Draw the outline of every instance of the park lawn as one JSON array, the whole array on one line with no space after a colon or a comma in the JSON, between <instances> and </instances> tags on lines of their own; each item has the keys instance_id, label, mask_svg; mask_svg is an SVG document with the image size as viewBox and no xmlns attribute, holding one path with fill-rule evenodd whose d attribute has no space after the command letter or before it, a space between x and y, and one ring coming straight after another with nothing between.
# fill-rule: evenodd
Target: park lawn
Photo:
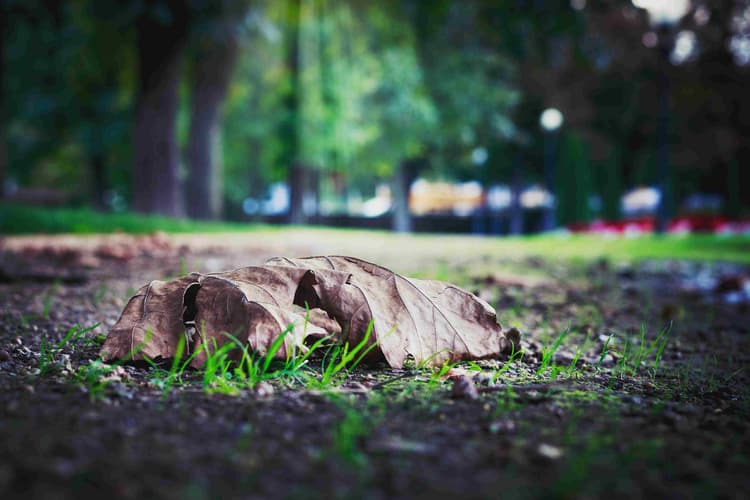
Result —
<instances>
[{"instance_id":1,"label":"park lawn","mask_svg":"<svg viewBox=\"0 0 750 500\"><path fill-rule=\"evenodd\" d=\"M626 237L591 235L574 235L563 233L516 237L504 237L420 234L406 237L385 231L371 231L337 228L276 226L256 223L224 222L210 222L126 213L112 214L85 209L45 209L0 204L0 235L65 234L87 235L117 233L143 234L159 231L167 233L195 235L193 241L202 239L240 245L250 240L274 242L321 241L335 253L357 254L360 247L369 248L374 245L413 255L448 256L474 254L548 258L585 261L604 258L615 260L636 261L648 259L670 259L720 261L750 263L750 236L710 235L706 234Z\"/></svg>"}]
</instances>

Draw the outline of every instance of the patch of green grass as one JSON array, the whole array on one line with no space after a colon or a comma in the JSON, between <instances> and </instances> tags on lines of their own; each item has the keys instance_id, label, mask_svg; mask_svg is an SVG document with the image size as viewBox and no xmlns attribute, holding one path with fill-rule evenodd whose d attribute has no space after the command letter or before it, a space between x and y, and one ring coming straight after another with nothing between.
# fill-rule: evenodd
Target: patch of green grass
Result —
<instances>
[{"instance_id":1,"label":"patch of green grass","mask_svg":"<svg viewBox=\"0 0 750 500\"><path fill-rule=\"evenodd\" d=\"M564 370L565 373L568 378L572 378L580 374L578 368L578 364L581 357L583 353L587 350L589 343L589 338L587 337L584 342L583 345L578 347L570 363Z\"/></svg>"},{"instance_id":2,"label":"patch of green grass","mask_svg":"<svg viewBox=\"0 0 750 500\"><path fill-rule=\"evenodd\" d=\"M617 365L617 372L624 375L633 376L643 367L647 367L652 379L656 376L664 350L666 347L672 327L671 321L670 324L660 330L654 338L650 340L646 340L646 329L644 324L641 325L640 336L637 342L633 342L630 338L626 338L625 345L619 353L621 357ZM651 363L650 367L646 365L650 358Z\"/></svg>"},{"instance_id":3,"label":"patch of green grass","mask_svg":"<svg viewBox=\"0 0 750 500\"><path fill-rule=\"evenodd\" d=\"M723 236L707 235L667 236L646 235L636 238L606 238L594 235L573 235L569 236L539 235L520 238L505 239L498 244L498 248L502 248L507 252L515 251L522 255L531 255L553 259L573 259L592 260L602 258L618 260L670 259L703 260L717 260L750 263L750 239L746 236Z\"/></svg>"},{"instance_id":4,"label":"patch of green grass","mask_svg":"<svg viewBox=\"0 0 750 500\"><path fill-rule=\"evenodd\" d=\"M517 346L513 345L511 354L508 360L506 360L500 368L493 373L491 380L492 384L496 383L502 375L506 373L514 363L522 363L525 353L522 349L515 350Z\"/></svg>"},{"instance_id":5,"label":"patch of green grass","mask_svg":"<svg viewBox=\"0 0 750 500\"><path fill-rule=\"evenodd\" d=\"M363 467L367 465L367 455L362 449L361 442L370 434L370 427L364 416L354 408L349 407L345 409L343 418L335 427L332 438L333 442L333 447L339 457L345 462L356 467Z\"/></svg>"},{"instance_id":6,"label":"patch of green grass","mask_svg":"<svg viewBox=\"0 0 750 500\"><path fill-rule=\"evenodd\" d=\"M214 339L213 351L208 354L203 371L203 385L205 392L209 394L218 393L234 395L239 392L238 384L233 381L233 373L232 368L234 363L229 354L238 347L231 343L226 343L218 347Z\"/></svg>"},{"instance_id":7,"label":"patch of green grass","mask_svg":"<svg viewBox=\"0 0 750 500\"><path fill-rule=\"evenodd\" d=\"M281 228L268 225L221 222L202 222L182 219L134 214L112 214L74 208L46 209L0 203L0 234L73 233L83 234L120 232L133 233L147 233L157 231L173 233L200 232L208 233L225 232L262 232L262 238L284 242L300 237L329 241L332 248L341 248L352 254L375 238L399 254L436 258L484 256L496 256L520 258L535 256L553 260L584 262L602 258L633 261L648 259L718 260L750 263L750 236L718 236L714 235L664 236L647 235L636 238L611 238L594 235L541 235L499 238L481 238L455 235L439 236L422 234L406 237L382 231L369 231L354 229L307 228L293 227ZM438 263L438 268L430 276L452 276L453 272Z\"/></svg>"},{"instance_id":8,"label":"patch of green grass","mask_svg":"<svg viewBox=\"0 0 750 500\"><path fill-rule=\"evenodd\" d=\"M492 415L493 419L513 411L519 410L522 408L522 404L518 400L518 395L509 384L507 385L504 390L499 392L495 401L495 406Z\"/></svg>"},{"instance_id":9,"label":"patch of green grass","mask_svg":"<svg viewBox=\"0 0 750 500\"><path fill-rule=\"evenodd\" d=\"M377 345L377 343L373 343L368 346L369 341L375 324L371 321L361 341L352 348L348 341L342 345L336 345L332 346L323 358L321 365L321 372L320 379L311 379L311 385L317 388L327 388L340 382L341 376L357 366Z\"/></svg>"},{"instance_id":10,"label":"patch of green grass","mask_svg":"<svg viewBox=\"0 0 750 500\"><path fill-rule=\"evenodd\" d=\"M442 384L445 379L452 368L454 368L458 363L456 362L450 363L446 360L441 366L432 370L430 376L429 385L434 387Z\"/></svg>"},{"instance_id":11,"label":"patch of green grass","mask_svg":"<svg viewBox=\"0 0 750 500\"><path fill-rule=\"evenodd\" d=\"M230 341L217 348L214 340L213 351L209 353L204 369L203 381L204 389L207 393L217 392L228 394L237 394L240 388L253 388L261 381L273 378L292 377L296 376L299 370L304 364L311 351L298 358L291 353L283 363L274 362L277 353L284 344L286 337L295 326L290 324L274 341L264 356L258 358L249 352L249 347L241 342L238 338L225 332ZM242 351L238 363L231 357L231 353L236 350Z\"/></svg>"},{"instance_id":12,"label":"patch of green grass","mask_svg":"<svg viewBox=\"0 0 750 500\"><path fill-rule=\"evenodd\" d=\"M106 377L119 365L117 364L107 364L100 360L94 360L87 364L80 366L75 374L75 378L86 388L91 400L96 400L102 398L109 381Z\"/></svg>"},{"instance_id":13,"label":"patch of green grass","mask_svg":"<svg viewBox=\"0 0 750 500\"><path fill-rule=\"evenodd\" d=\"M55 298L61 287L61 283L58 278L44 293L42 296L42 300L43 308L41 315L42 318L48 318L52 308Z\"/></svg>"},{"instance_id":14,"label":"patch of green grass","mask_svg":"<svg viewBox=\"0 0 750 500\"><path fill-rule=\"evenodd\" d=\"M543 375L552 363L552 358L562 344L566 337L570 334L570 330L567 329L560 333L552 345L544 346L542 349L542 358L541 363L537 371L537 375ZM554 374L552 378L556 378Z\"/></svg>"},{"instance_id":15,"label":"patch of green grass","mask_svg":"<svg viewBox=\"0 0 750 500\"><path fill-rule=\"evenodd\" d=\"M386 412L386 400L382 395L374 394L363 400L359 400L355 398L334 393L330 393L328 397L342 412L343 416L335 425L332 431L332 449L335 455L345 464L361 471L365 470L369 463L368 457L364 445L366 438L372 435L375 428L384 419Z\"/></svg>"},{"instance_id":16,"label":"patch of green grass","mask_svg":"<svg viewBox=\"0 0 750 500\"><path fill-rule=\"evenodd\" d=\"M40 345L39 366L39 375L44 376L53 374L62 369L58 362L58 358L61 352L68 344L77 342L82 336L98 327L100 323L97 323L89 327L84 328L79 325L75 325L69 329L61 341L56 344L50 344L46 334L41 337Z\"/></svg>"},{"instance_id":17,"label":"patch of green grass","mask_svg":"<svg viewBox=\"0 0 750 500\"><path fill-rule=\"evenodd\" d=\"M232 334L224 333L229 341L219 344L213 338L211 344L205 344L185 358L185 338L180 339L168 370L153 360L145 359L152 368L150 376L152 384L162 390L164 396L168 395L174 386L182 382L182 375L194 357L203 349L207 356L201 375L203 390L209 394L218 393L237 396L243 389L252 389L261 381L279 379L301 384L311 388L327 390L341 384L350 370L356 367L377 345L369 343L372 331L372 323L360 342L352 347L347 343L325 347L332 339L327 337L319 338L310 346L301 351L295 347L287 351L286 359L277 359L277 355L294 327L293 323L278 335L265 354L260 356L250 352L249 347ZM322 357L320 371L312 369L309 365L310 356L327 348Z\"/></svg>"},{"instance_id":18,"label":"patch of green grass","mask_svg":"<svg viewBox=\"0 0 750 500\"><path fill-rule=\"evenodd\" d=\"M150 383L162 391L162 396L165 397L170 393L175 384L180 383L183 375L187 367L192 360L200 351L193 352L187 359L183 359L186 345L185 337L181 336L176 347L175 354L171 361L169 369L163 369L159 364L145 356L144 359L152 368L150 375Z\"/></svg>"},{"instance_id":19,"label":"patch of green grass","mask_svg":"<svg viewBox=\"0 0 750 500\"><path fill-rule=\"evenodd\" d=\"M83 208L67 208L51 209L8 204L0 204L0 234L27 234L42 233L55 234L64 233L85 234L118 232L133 233L148 233L159 231L178 233L196 232L248 231L262 226L257 224L203 222L169 217L144 215L128 213L105 213Z\"/></svg>"}]
</instances>

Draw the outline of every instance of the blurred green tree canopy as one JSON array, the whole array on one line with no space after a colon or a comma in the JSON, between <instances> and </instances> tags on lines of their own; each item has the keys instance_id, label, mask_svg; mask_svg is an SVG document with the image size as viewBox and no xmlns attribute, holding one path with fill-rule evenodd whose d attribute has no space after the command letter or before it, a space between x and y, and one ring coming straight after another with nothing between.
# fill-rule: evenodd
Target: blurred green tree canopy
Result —
<instances>
[{"instance_id":1,"label":"blurred green tree canopy","mask_svg":"<svg viewBox=\"0 0 750 500\"><path fill-rule=\"evenodd\" d=\"M69 0L2 0L0 183L6 196L25 190L54 191L69 203L113 210L134 210L208 218L239 215L246 198L265 198L270 184L287 181L303 216L305 198L314 198L313 209L343 210L352 195L372 196L378 184L390 183L397 206L405 200L404 188L415 176L516 186L544 182L544 136L537 121L543 108L557 107L565 118L555 153L559 159L555 186L561 223L591 219L593 194L599 195L603 216L618 216L617 200L625 188L654 183L659 75L665 71L671 84L669 139L672 167L671 192L676 201L696 191L722 194L734 216L750 206L750 92L750 0L693 0L692 9L670 34L657 33L644 13L626 1L450 0L349 0ZM661 60L653 39L670 36L670 62Z\"/></svg>"}]
</instances>

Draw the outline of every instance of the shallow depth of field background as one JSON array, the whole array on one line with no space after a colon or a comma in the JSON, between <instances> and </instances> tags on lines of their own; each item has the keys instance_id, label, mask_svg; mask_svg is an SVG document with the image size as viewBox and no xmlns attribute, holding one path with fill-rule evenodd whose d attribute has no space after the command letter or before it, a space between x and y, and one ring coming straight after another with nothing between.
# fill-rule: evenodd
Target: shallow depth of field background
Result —
<instances>
[{"instance_id":1,"label":"shallow depth of field background","mask_svg":"<svg viewBox=\"0 0 750 500\"><path fill-rule=\"evenodd\" d=\"M747 0L521 1L399 1L371 2L324 0L240 1L154 0L145 2L76 0L71 2L3 2L0 143L0 228L4 232L80 232L169 228L182 222L95 223L99 212L156 214L182 218L324 225L416 231L505 235L557 230L633 236L649 232L747 234L750 203L750 93L750 4Z\"/></svg>"}]
</instances>

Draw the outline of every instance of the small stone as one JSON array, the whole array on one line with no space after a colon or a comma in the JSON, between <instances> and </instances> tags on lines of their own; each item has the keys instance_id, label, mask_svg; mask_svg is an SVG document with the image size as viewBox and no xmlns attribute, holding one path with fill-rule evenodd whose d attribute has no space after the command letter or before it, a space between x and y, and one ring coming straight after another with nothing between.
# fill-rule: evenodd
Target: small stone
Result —
<instances>
[{"instance_id":1,"label":"small stone","mask_svg":"<svg viewBox=\"0 0 750 500\"><path fill-rule=\"evenodd\" d=\"M35 390L33 386L27 384L22 386L22 390L27 393L32 394L36 391Z\"/></svg>"},{"instance_id":2,"label":"small stone","mask_svg":"<svg viewBox=\"0 0 750 500\"><path fill-rule=\"evenodd\" d=\"M0 350L0 362L6 362L11 360L12 359L11 356L8 351L4 350Z\"/></svg>"},{"instance_id":3,"label":"small stone","mask_svg":"<svg viewBox=\"0 0 750 500\"><path fill-rule=\"evenodd\" d=\"M607 353L603 358L601 358L600 364L601 362L601 366L608 367L614 366L615 362L614 358L611 354ZM597 363L599 362L598 360Z\"/></svg>"},{"instance_id":4,"label":"small stone","mask_svg":"<svg viewBox=\"0 0 750 500\"><path fill-rule=\"evenodd\" d=\"M15 338L14 336L13 343L14 343L18 345L22 345L23 344L23 340L20 336L16 336Z\"/></svg>"},{"instance_id":5,"label":"small stone","mask_svg":"<svg viewBox=\"0 0 750 500\"><path fill-rule=\"evenodd\" d=\"M363 394L369 392L370 388L365 385L359 382L354 381L347 384L346 385L346 389L350 390L350 391Z\"/></svg>"},{"instance_id":6,"label":"small stone","mask_svg":"<svg viewBox=\"0 0 750 500\"><path fill-rule=\"evenodd\" d=\"M563 351L561 351L554 354L552 358L553 362L559 365L570 366L575 359L574 355Z\"/></svg>"},{"instance_id":7,"label":"small stone","mask_svg":"<svg viewBox=\"0 0 750 500\"><path fill-rule=\"evenodd\" d=\"M468 377L464 375L453 378L453 383L452 398L457 399L468 399L475 400L479 397L477 389L472 380Z\"/></svg>"},{"instance_id":8,"label":"small stone","mask_svg":"<svg viewBox=\"0 0 750 500\"><path fill-rule=\"evenodd\" d=\"M558 447L544 443L539 445L537 450L538 454L543 457L551 460L555 460L561 458L563 454L563 450Z\"/></svg>"},{"instance_id":9,"label":"small stone","mask_svg":"<svg viewBox=\"0 0 750 500\"><path fill-rule=\"evenodd\" d=\"M482 371L473 376L477 384L487 386L494 385L495 374L490 372Z\"/></svg>"},{"instance_id":10,"label":"small stone","mask_svg":"<svg viewBox=\"0 0 750 500\"><path fill-rule=\"evenodd\" d=\"M70 373L74 372L71 361L71 356L68 354L62 354L60 363L63 367L65 372L66 371Z\"/></svg>"},{"instance_id":11,"label":"small stone","mask_svg":"<svg viewBox=\"0 0 750 500\"><path fill-rule=\"evenodd\" d=\"M503 434L508 433L512 433L515 429L515 424L513 420L507 419L492 422L489 426L489 431L493 434L497 434L501 433Z\"/></svg>"},{"instance_id":12,"label":"small stone","mask_svg":"<svg viewBox=\"0 0 750 500\"><path fill-rule=\"evenodd\" d=\"M516 328L511 328L504 332L505 338L509 341L507 346L504 351L505 354L511 354L520 350L521 348L521 335L520 331Z\"/></svg>"},{"instance_id":13,"label":"small stone","mask_svg":"<svg viewBox=\"0 0 750 500\"><path fill-rule=\"evenodd\" d=\"M254 392L257 397L262 398L267 397L273 395L274 391L273 386L269 383L264 381L260 381L255 387Z\"/></svg>"}]
</instances>

